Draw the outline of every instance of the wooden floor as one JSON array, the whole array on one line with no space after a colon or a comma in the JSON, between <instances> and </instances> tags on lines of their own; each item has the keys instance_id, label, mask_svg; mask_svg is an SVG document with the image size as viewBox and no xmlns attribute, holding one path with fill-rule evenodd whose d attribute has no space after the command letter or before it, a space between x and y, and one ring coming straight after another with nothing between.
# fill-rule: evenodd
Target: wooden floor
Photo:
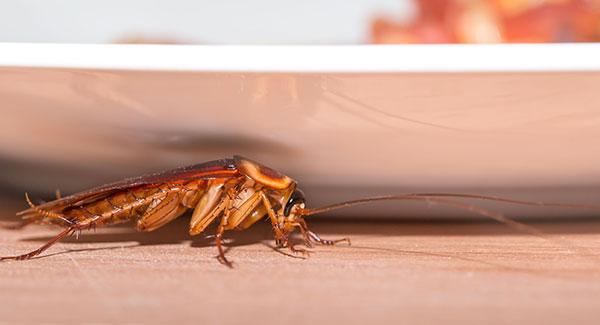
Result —
<instances>
[{"instance_id":1,"label":"wooden floor","mask_svg":"<svg viewBox=\"0 0 600 325\"><path fill-rule=\"evenodd\" d=\"M229 258L234 261L234 270L218 264L210 239L188 237L185 221L181 220L153 233L145 234L132 232L127 228L102 229L59 244L49 250L44 257L22 262L0 262L0 323L100 323L277 324L362 324L366 323L449 324L475 323L498 324L600 324L600 222L538 223L534 225L552 235L553 241L520 234L502 225L491 223L313 222L313 229L331 238L350 236L353 246L317 247L308 259L295 258L274 250L267 224L260 225L246 232L230 234ZM58 230L34 226L16 231L0 230L0 255L20 253L36 248Z\"/></svg>"}]
</instances>

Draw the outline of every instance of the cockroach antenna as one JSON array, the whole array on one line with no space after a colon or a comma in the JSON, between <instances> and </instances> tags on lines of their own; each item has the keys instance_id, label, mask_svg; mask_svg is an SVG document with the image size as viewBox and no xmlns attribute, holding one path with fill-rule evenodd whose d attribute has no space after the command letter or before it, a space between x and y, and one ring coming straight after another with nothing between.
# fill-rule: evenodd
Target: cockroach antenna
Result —
<instances>
[{"instance_id":1,"label":"cockroach antenna","mask_svg":"<svg viewBox=\"0 0 600 325\"><path fill-rule=\"evenodd\" d=\"M483 216L488 217L506 225L516 230L536 236L548 239L547 234L536 228L514 220L501 213L463 202L454 199L465 199L500 202L509 204L542 207L554 207L572 209L583 209L600 211L600 205L578 204L563 203L521 200L494 196L490 196L474 194L452 193L406 193L408 194L388 195L357 199L337 203L317 208L306 208L298 209L297 213L302 216L308 216L327 212L353 206L369 204L374 202L387 201L424 201L449 206L474 213Z\"/></svg>"}]
</instances>

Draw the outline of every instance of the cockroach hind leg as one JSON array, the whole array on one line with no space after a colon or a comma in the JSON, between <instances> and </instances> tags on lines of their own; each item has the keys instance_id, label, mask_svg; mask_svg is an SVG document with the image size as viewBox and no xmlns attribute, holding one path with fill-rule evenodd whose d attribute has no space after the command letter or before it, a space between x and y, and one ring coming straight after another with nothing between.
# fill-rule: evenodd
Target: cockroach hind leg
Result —
<instances>
[{"instance_id":1,"label":"cockroach hind leg","mask_svg":"<svg viewBox=\"0 0 600 325\"><path fill-rule=\"evenodd\" d=\"M0 257L0 261L9 260L27 260L35 257L39 255L59 241L64 238L70 235L77 230L77 226L72 226L67 228L57 235L51 239L46 243L42 246L37 249L27 253L21 255L11 256Z\"/></svg>"}]
</instances>

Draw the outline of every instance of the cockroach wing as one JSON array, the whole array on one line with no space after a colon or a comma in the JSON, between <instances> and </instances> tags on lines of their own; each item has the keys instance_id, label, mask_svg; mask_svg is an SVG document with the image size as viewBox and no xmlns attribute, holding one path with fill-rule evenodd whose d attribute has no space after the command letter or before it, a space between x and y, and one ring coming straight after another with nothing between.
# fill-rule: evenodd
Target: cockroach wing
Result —
<instances>
[{"instance_id":1,"label":"cockroach wing","mask_svg":"<svg viewBox=\"0 0 600 325\"><path fill-rule=\"evenodd\" d=\"M166 183L174 183L205 179L226 178L239 176L234 159L222 159L175 169L126 179L112 183L107 184L39 205L37 208L47 211L59 212L69 207L82 205L102 199L116 192L141 186L150 185L158 185ZM37 213L31 208L17 213L17 216L25 217Z\"/></svg>"}]
</instances>

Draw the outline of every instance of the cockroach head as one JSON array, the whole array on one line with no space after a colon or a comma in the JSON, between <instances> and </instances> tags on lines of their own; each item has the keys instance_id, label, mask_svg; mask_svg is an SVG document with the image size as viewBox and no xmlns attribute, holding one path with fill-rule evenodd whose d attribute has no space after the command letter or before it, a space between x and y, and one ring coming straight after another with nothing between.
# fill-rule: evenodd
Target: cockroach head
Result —
<instances>
[{"instance_id":1,"label":"cockroach head","mask_svg":"<svg viewBox=\"0 0 600 325\"><path fill-rule=\"evenodd\" d=\"M302 190L296 188L290 196L284 208L284 214L287 218L291 214L296 214L296 211L299 210L304 209L305 205L305 198L304 194Z\"/></svg>"}]
</instances>

